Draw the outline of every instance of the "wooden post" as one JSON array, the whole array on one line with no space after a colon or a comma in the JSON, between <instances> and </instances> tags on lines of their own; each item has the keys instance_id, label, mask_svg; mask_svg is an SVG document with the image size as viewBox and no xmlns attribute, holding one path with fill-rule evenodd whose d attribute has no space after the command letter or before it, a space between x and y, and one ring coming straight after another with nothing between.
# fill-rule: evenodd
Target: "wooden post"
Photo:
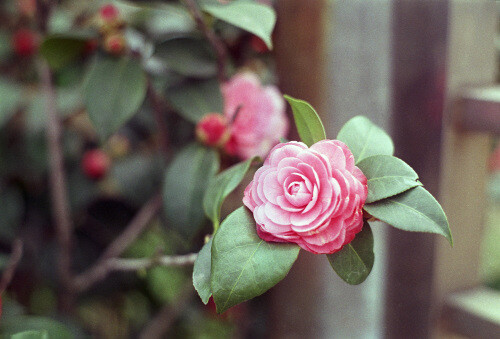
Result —
<instances>
[{"instance_id":1,"label":"wooden post","mask_svg":"<svg viewBox=\"0 0 500 339\"><path fill-rule=\"evenodd\" d=\"M277 6L278 20L275 32L275 53L281 90L287 94L308 101L319 111L323 111L324 61L324 47L323 38L326 0L277 0ZM288 275L272 292L270 314L271 318L268 323L271 337L276 338L314 338L321 337L322 330L321 319L317 305L322 296L319 276L321 263L325 258L301 251L299 258ZM292 138L297 140L297 133Z\"/></svg>"},{"instance_id":2,"label":"wooden post","mask_svg":"<svg viewBox=\"0 0 500 339\"><path fill-rule=\"evenodd\" d=\"M496 26L498 22L498 12L493 1L475 1L451 0L450 5L448 60L447 97L447 124L445 129L442 173L441 200L448 217L454 239L454 247L450 248L445 241L439 241L436 248L434 296L438 305L442 305L448 293L479 285L480 281L479 272L480 247L483 235L483 222L486 206L485 193L487 174L487 161L492 144L491 134L479 131L468 131L462 115L461 126L453 122L463 113L470 116L471 112L463 112L468 106L460 98L465 90L473 87L493 84L497 69L495 45ZM496 116L500 116L500 108L498 108ZM476 112L480 114L489 112Z\"/></svg>"}]
</instances>

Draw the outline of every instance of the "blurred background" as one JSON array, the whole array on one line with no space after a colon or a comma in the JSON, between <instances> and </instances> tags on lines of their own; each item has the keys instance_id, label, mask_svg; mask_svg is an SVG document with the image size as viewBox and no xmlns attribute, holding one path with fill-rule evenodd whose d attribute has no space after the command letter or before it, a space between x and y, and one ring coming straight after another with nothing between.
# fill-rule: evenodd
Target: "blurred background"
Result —
<instances>
[{"instance_id":1,"label":"blurred background","mask_svg":"<svg viewBox=\"0 0 500 339\"><path fill-rule=\"evenodd\" d=\"M357 287L348 285L335 275L325 257L302 252L288 276L268 293L218 316L212 302L205 306L191 290L191 267L161 267L113 274L78 295L69 311L62 297L58 279L58 240L53 221L58 213L50 201L51 156L48 148L47 95L38 47L47 37L70 33L81 43L78 52L52 74L58 117L62 126L62 144L70 210L74 227L73 270L80 273L92 265L144 206L150 206L164 179L164 170L177 150L194 139L193 113L201 105L217 108L216 60L209 47L197 33L196 24L181 1L156 1L156 11L141 7L145 1L114 3L120 10L123 40L111 45L89 33L104 1L60 1L30 0L3 0L0 5L0 266L5 272L18 238L24 241L23 257L7 290L1 295L0 333L6 336L29 329L47 329L52 337L84 337L107 338L149 337L188 338L441 338L498 337L500 330L500 75L499 1L433 0L371 0L286 0L266 1L277 10L272 52L254 36L223 22L214 22L214 29L228 47L231 70L246 69L257 73L265 84L277 84L283 93L309 101L321 115L329 136L334 136L348 119L361 113L391 133L396 146L396 155L413 166L430 192L438 198L448 216L455 243L453 248L435 236L403 232L374 223L375 267L366 281ZM142 65L160 98L148 97L135 116L103 143L87 117L81 88L89 67L98 53L111 53L121 42L142 58ZM157 253L182 254L200 250L208 225L189 241L168 226L162 213L152 218L145 231L121 255L128 258L150 257ZM160 102L167 101L168 149L165 153L153 111ZM224 214L241 204L241 189L224 204ZM158 318L163 325L160 331L147 332ZM297 139L292 130L289 140Z\"/></svg>"}]
</instances>

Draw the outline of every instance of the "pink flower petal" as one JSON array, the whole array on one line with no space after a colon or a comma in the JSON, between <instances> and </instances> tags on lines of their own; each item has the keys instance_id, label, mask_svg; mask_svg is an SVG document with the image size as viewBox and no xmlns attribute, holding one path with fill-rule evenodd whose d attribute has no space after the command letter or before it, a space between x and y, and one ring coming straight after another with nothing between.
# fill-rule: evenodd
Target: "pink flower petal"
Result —
<instances>
[{"instance_id":1,"label":"pink flower petal","mask_svg":"<svg viewBox=\"0 0 500 339\"><path fill-rule=\"evenodd\" d=\"M264 206L264 211L266 216L274 223L278 225L290 225L290 213L281 209L281 208L271 203L266 203Z\"/></svg>"},{"instance_id":2,"label":"pink flower petal","mask_svg":"<svg viewBox=\"0 0 500 339\"><path fill-rule=\"evenodd\" d=\"M277 179L277 173L275 169L271 170L273 171L268 172L264 178L263 188L263 192L266 199L270 202L274 204L277 204L277 197L282 195L284 194L282 186L279 183Z\"/></svg>"}]
</instances>

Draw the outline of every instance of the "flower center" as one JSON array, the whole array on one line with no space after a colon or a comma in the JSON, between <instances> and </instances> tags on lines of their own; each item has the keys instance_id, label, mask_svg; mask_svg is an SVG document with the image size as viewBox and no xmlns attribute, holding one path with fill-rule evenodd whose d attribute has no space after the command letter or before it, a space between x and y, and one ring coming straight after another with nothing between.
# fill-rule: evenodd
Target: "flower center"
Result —
<instances>
[{"instance_id":1,"label":"flower center","mask_svg":"<svg viewBox=\"0 0 500 339\"><path fill-rule=\"evenodd\" d=\"M301 189L301 184L297 182L293 182L289 185L288 190L289 194L292 195L296 195Z\"/></svg>"}]
</instances>

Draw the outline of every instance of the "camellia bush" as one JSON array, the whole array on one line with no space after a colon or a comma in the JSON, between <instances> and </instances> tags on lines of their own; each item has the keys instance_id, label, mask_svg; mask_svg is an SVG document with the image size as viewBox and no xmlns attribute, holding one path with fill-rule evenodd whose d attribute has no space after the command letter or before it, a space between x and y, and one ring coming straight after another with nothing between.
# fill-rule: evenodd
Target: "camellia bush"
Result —
<instances>
[{"instance_id":1,"label":"camellia bush","mask_svg":"<svg viewBox=\"0 0 500 339\"><path fill-rule=\"evenodd\" d=\"M374 263L372 221L379 220L402 230L437 233L452 241L448 221L438 202L426 191L414 170L395 156L391 137L365 117L357 116L348 121L336 137L327 135L318 114L307 102L282 94L277 87L272 54L272 34L277 17L270 1L230 0L190 0L154 2L127 2L10 0L0 3L0 140L0 164L1 214L0 240L2 275L0 286L3 309L0 322L1 336L67 338L90 334L99 337L231 337L237 335L259 311L241 303L264 293L285 277L302 250L326 257L335 272L348 284L361 284L369 275ZM296 128L301 140L287 141L291 129ZM288 106L293 115L294 127L286 112ZM196 291L203 303L191 298Z\"/></svg>"}]
</instances>

